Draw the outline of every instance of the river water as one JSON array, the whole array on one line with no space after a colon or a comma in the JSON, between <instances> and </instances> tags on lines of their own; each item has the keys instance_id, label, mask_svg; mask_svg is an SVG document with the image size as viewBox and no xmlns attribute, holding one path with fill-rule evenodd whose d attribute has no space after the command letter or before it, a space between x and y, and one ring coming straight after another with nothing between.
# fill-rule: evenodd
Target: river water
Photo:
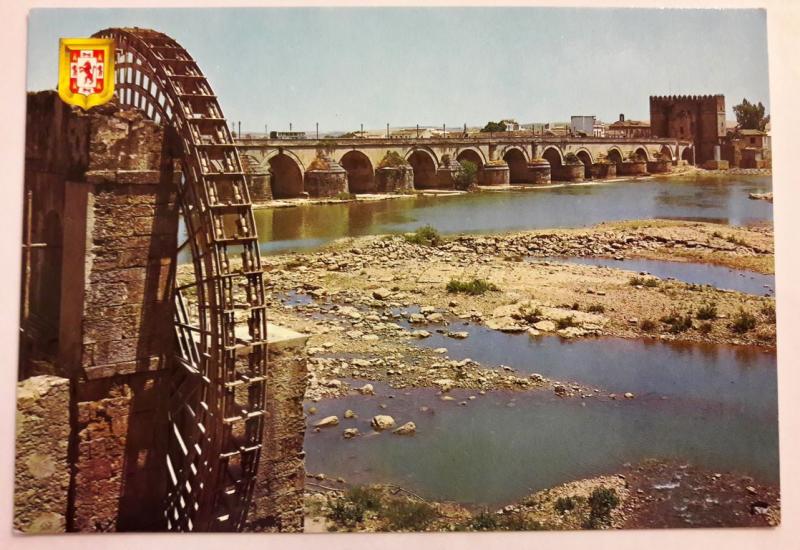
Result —
<instances>
[{"instance_id":1,"label":"river water","mask_svg":"<svg viewBox=\"0 0 800 550\"><path fill-rule=\"evenodd\" d=\"M264 253L315 248L340 237L411 231L429 223L443 233L494 232L543 228L588 226L604 221L647 218L693 219L740 225L772 221L772 205L765 201L749 200L748 193L771 191L771 177L744 176L723 178L698 176L682 178L658 178L583 185L575 184L516 191L485 192L446 196L405 197L391 200L310 205L287 208L256 210L256 220Z\"/></svg>"}]
</instances>

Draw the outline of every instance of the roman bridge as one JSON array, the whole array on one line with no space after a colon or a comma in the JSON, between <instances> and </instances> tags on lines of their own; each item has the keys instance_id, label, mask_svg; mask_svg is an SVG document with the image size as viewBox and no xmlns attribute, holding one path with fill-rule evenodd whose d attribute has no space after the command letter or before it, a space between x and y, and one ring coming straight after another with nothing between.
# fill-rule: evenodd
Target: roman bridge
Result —
<instances>
[{"instance_id":1,"label":"roman bridge","mask_svg":"<svg viewBox=\"0 0 800 550\"><path fill-rule=\"evenodd\" d=\"M679 161L693 162L693 147L691 142L665 138L636 139L523 136L499 137L495 135L433 138L331 139L309 140L237 139L238 148L251 179L254 198L289 198L305 196L335 196L341 192L372 193L407 191L411 189L451 189L457 186L457 175L463 161L473 162L478 168L478 183L483 185L532 184L637 175L670 171Z\"/></svg>"}]
</instances>

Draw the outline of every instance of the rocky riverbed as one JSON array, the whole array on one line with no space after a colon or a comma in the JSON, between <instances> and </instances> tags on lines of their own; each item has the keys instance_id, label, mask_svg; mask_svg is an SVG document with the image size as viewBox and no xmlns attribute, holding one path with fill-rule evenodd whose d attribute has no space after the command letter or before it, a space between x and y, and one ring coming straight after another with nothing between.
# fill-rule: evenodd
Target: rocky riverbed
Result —
<instances>
[{"instance_id":1,"label":"rocky riverbed","mask_svg":"<svg viewBox=\"0 0 800 550\"><path fill-rule=\"evenodd\" d=\"M309 483L306 493L306 531L444 531L600 529L775 526L780 523L780 495L775 487L759 484L748 476L708 471L677 462L649 460L637 465L626 464L616 473L570 482L535 493L516 502L496 509L468 507L454 503L429 501L414 493L395 486L381 485L348 488L343 480L318 481Z\"/></svg>"}]
</instances>

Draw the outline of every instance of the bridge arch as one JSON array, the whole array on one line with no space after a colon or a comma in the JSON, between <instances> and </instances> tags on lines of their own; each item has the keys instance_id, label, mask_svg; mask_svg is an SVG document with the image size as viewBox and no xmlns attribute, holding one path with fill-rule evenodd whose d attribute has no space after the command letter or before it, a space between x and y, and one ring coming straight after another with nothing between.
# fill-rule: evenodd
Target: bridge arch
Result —
<instances>
[{"instance_id":1,"label":"bridge arch","mask_svg":"<svg viewBox=\"0 0 800 550\"><path fill-rule=\"evenodd\" d=\"M345 153L341 158L339 162L347 173L348 182L348 186L351 193L372 193L376 192L376 188L373 165L368 156L364 153L355 149Z\"/></svg>"},{"instance_id":2,"label":"bridge arch","mask_svg":"<svg viewBox=\"0 0 800 550\"><path fill-rule=\"evenodd\" d=\"M660 150L660 155L666 160L672 161L674 160L674 156L671 148L667 145L663 145Z\"/></svg>"},{"instance_id":3,"label":"bridge arch","mask_svg":"<svg viewBox=\"0 0 800 550\"><path fill-rule=\"evenodd\" d=\"M527 168L528 160L524 150L516 146L508 146L503 151L502 157L509 167L509 179L510 183L525 183L527 180Z\"/></svg>"},{"instance_id":4,"label":"bridge arch","mask_svg":"<svg viewBox=\"0 0 800 550\"><path fill-rule=\"evenodd\" d=\"M542 157L546 160L551 164L551 168L560 166L564 164L564 157L562 151L557 146L550 145L545 148L542 153Z\"/></svg>"},{"instance_id":5,"label":"bridge arch","mask_svg":"<svg viewBox=\"0 0 800 550\"><path fill-rule=\"evenodd\" d=\"M476 164L480 169L486 164L486 160L483 152L479 149L471 147L467 147L459 150L456 156L456 160L460 162L464 160L472 162Z\"/></svg>"},{"instance_id":6,"label":"bridge arch","mask_svg":"<svg viewBox=\"0 0 800 550\"><path fill-rule=\"evenodd\" d=\"M271 186L273 198L277 199L288 198L294 198L302 196L304 192L303 176L304 172L302 164L293 153L286 151L281 151L265 159L269 166L269 171L271 175Z\"/></svg>"},{"instance_id":7,"label":"bridge arch","mask_svg":"<svg viewBox=\"0 0 800 550\"><path fill-rule=\"evenodd\" d=\"M438 166L438 160L435 154L427 148L421 147L410 149L406 154L405 158L412 167L414 174L414 187L418 189L437 187L436 177Z\"/></svg>"},{"instance_id":8,"label":"bridge arch","mask_svg":"<svg viewBox=\"0 0 800 550\"><path fill-rule=\"evenodd\" d=\"M624 158L622 153L618 146L613 146L608 149L607 153L607 157L608 161L614 164L621 164Z\"/></svg>"},{"instance_id":9,"label":"bridge arch","mask_svg":"<svg viewBox=\"0 0 800 550\"><path fill-rule=\"evenodd\" d=\"M589 150L585 148L581 148L575 153L577 157L584 165L584 170L585 178L588 179L592 177L592 167L594 163L592 156Z\"/></svg>"},{"instance_id":10,"label":"bridge arch","mask_svg":"<svg viewBox=\"0 0 800 550\"><path fill-rule=\"evenodd\" d=\"M634 149L633 153L635 157L642 161L651 161L652 159L650 154L648 150L645 146L639 145Z\"/></svg>"},{"instance_id":11,"label":"bridge arch","mask_svg":"<svg viewBox=\"0 0 800 550\"><path fill-rule=\"evenodd\" d=\"M692 146L686 146L683 150L680 158L685 161L689 164L694 164L694 154Z\"/></svg>"}]
</instances>

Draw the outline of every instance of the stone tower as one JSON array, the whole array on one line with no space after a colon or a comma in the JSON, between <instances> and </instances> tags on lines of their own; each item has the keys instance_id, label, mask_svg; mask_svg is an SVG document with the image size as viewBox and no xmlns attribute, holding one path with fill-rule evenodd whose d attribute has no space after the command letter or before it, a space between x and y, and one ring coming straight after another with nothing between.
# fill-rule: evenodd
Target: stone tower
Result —
<instances>
[{"instance_id":1,"label":"stone tower","mask_svg":"<svg viewBox=\"0 0 800 550\"><path fill-rule=\"evenodd\" d=\"M726 131L724 94L709 95L650 96L650 117L652 137L666 137L693 141L695 150L695 162L699 164L714 159L714 146L720 145Z\"/></svg>"}]
</instances>

